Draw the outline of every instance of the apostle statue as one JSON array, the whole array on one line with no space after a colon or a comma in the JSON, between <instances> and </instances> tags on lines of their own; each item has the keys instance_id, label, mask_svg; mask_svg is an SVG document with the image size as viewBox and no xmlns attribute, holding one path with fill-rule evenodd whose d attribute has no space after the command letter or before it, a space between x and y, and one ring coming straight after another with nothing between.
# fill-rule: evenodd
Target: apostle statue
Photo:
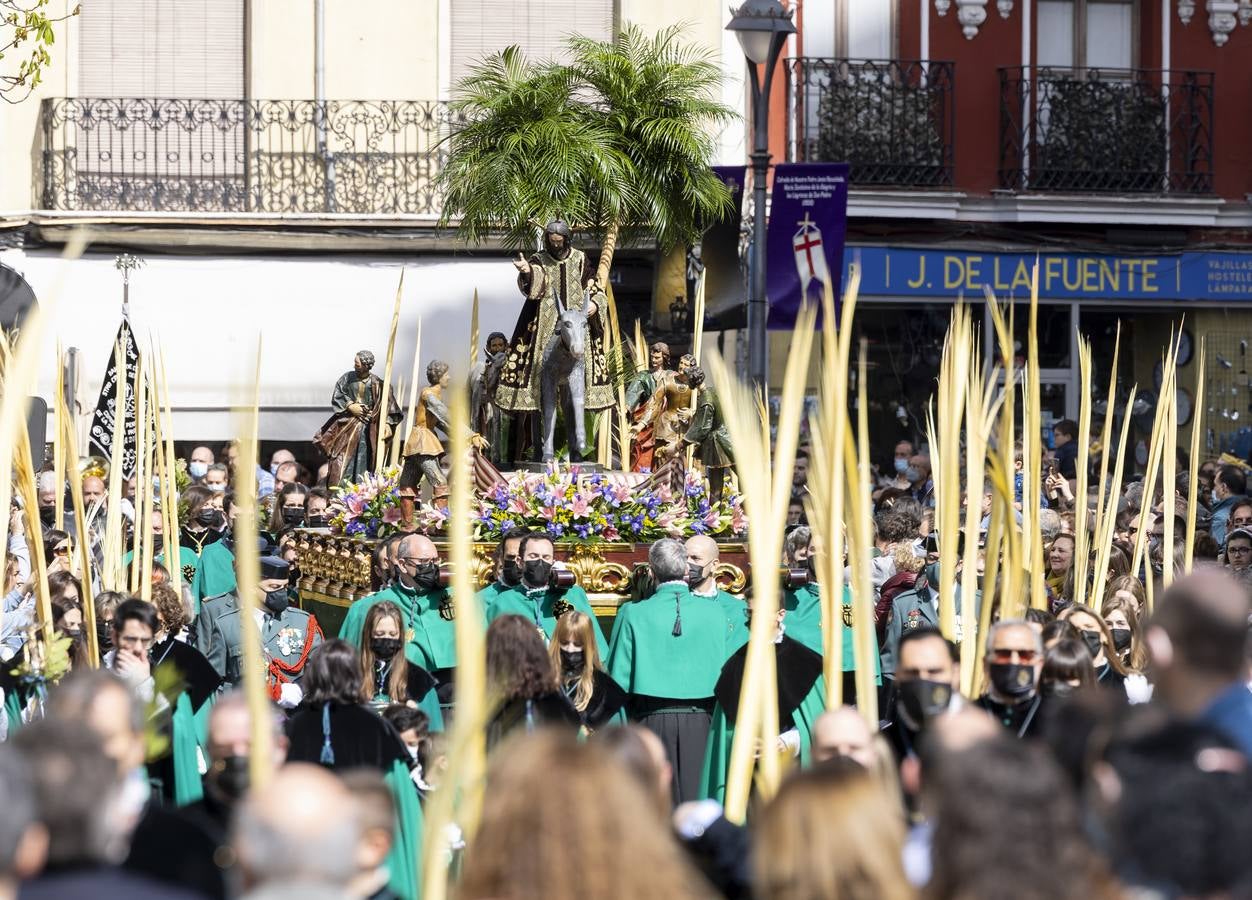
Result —
<instances>
[{"instance_id":1,"label":"apostle statue","mask_svg":"<svg viewBox=\"0 0 1252 900\"><path fill-rule=\"evenodd\" d=\"M653 470L658 470L668 462L681 460L685 453L684 436L691 422L693 391L687 380L687 373L696 367L696 358L688 353L681 358L678 371L659 383L640 414L631 427L631 434L636 437L651 429L654 443Z\"/></svg>"},{"instance_id":2,"label":"apostle statue","mask_svg":"<svg viewBox=\"0 0 1252 900\"><path fill-rule=\"evenodd\" d=\"M626 404L631 413L632 423L639 423L648 407L648 402L658 390L672 380L675 373L669 369L671 356L670 347L662 342L654 342L649 349L649 370L635 374L625 389ZM656 443L654 425L648 424L632 435L630 450L630 471L637 472L653 469Z\"/></svg>"},{"instance_id":3,"label":"apostle statue","mask_svg":"<svg viewBox=\"0 0 1252 900\"><path fill-rule=\"evenodd\" d=\"M685 445L695 446L694 458L703 464L708 479L710 504L720 503L723 497L726 477L734 463L733 451L729 432L724 422L717 396L711 387L706 385L706 376L702 369L694 365L685 370L682 377L692 389L698 392L695 410L683 439Z\"/></svg>"},{"instance_id":4,"label":"apostle statue","mask_svg":"<svg viewBox=\"0 0 1252 900\"><path fill-rule=\"evenodd\" d=\"M488 336L484 349L484 356L471 367L469 379L470 403L471 414L470 425L473 430L484 437L488 446L487 453L492 462L498 464L504 460L505 454L504 424L501 412L495 401L495 395L499 385L501 373L508 356L508 338L502 332L493 332Z\"/></svg>"},{"instance_id":5,"label":"apostle statue","mask_svg":"<svg viewBox=\"0 0 1252 900\"><path fill-rule=\"evenodd\" d=\"M495 395L495 402L502 410L534 413L540 411L540 379L544 353L553 337L558 316L569 309L584 312L587 319L584 411L597 411L614 406L614 393L607 366L608 321L605 296L601 286L595 283L585 254L571 245L571 229L564 221L557 219L546 225L542 249L526 259L519 253L513 264L518 271L518 287L526 298L517 321Z\"/></svg>"},{"instance_id":6,"label":"apostle statue","mask_svg":"<svg viewBox=\"0 0 1252 900\"><path fill-rule=\"evenodd\" d=\"M338 485L342 480L355 481L376 468L375 452L379 444L380 428L384 445L403 416L393 394L389 396L386 417L382 416L382 380L371 371L375 363L373 352L362 350L354 356L353 369L337 379L332 396L332 415L313 438L313 443L326 454L328 461L327 484Z\"/></svg>"}]
</instances>

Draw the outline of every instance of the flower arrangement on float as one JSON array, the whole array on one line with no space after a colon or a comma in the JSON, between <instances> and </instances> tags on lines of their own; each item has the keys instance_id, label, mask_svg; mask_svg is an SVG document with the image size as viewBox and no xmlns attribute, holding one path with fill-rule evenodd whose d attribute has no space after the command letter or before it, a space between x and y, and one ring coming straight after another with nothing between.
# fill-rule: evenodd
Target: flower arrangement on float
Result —
<instances>
[{"instance_id":1,"label":"flower arrangement on float","mask_svg":"<svg viewBox=\"0 0 1252 900\"><path fill-rule=\"evenodd\" d=\"M665 537L688 537L698 534L728 538L746 533L747 521L740 495L730 494L717 503L709 497L707 483L701 474L688 471L680 492L666 485L632 484L602 473L583 474L554 466L541 473L513 472L475 501L473 524L475 540L496 541L506 532L517 527L546 531L559 541L577 543L646 543ZM332 499L328 511L330 528L336 533L367 538L385 538L400 531L399 469L388 469L340 487ZM447 511L423 504L417 511L415 532L430 535L443 533L447 518Z\"/></svg>"}]
</instances>

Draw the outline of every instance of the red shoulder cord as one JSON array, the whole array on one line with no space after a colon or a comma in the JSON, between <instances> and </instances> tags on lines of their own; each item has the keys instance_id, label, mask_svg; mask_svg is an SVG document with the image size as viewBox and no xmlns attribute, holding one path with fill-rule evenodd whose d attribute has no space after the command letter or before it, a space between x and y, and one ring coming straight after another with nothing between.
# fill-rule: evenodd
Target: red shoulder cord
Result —
<instances>
[{"instance_id":1,"label":"red shoulder cord","mask_svg":"<svg viewBox=\"0 0 1252 900\"><path fill-rule=\"evenodd\" d=\"M281 685L294 681L288 675L297 674L303 669L314 643L315 638L323 635L314 615L310 614L308 626L306 630L306 640L301 654L298 660L292 664L288 664L280 659L272 658L268 668L268 691L272 700L277 701L281 694Z\"/></svg>"}]
</instances>

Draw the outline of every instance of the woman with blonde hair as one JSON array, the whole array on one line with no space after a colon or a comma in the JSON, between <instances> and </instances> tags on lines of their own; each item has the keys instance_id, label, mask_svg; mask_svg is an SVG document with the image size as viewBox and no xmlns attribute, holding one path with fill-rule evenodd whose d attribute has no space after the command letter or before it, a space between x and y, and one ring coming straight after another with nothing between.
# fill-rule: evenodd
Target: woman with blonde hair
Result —
<instances>
[{"instance_id":1,"label":"woman with blonde hair","mask_svg":"<svg viewBox=\"0 0 1252 900\"><path fill-rule=\"evenodd\" d=\"M1105 589L1104 602L1120 597L1133 605L1137 615L1141 615L1146 607L1146 590L1142 582L1132 574L1124 574L1110 580Z\"/></svg>"},{"instance_id":2,"label":"woman with blonde hair","mask_svg":"<svg viewBox=\"0 0 1252 900\"><path fill-rule=\"evenodd\" d=\"M712 899L713 891L687 859L668 828L658 827L655 806L641 785L596 742L581 742L571 730L541 729L533 733L513 735L490 762L480 827L467 852L457 896L461 900L620 900L675 898Z\"/></svg>"},{"instance_id":3,"label":"woman with blonde hair","mask_svg":"<svg viewBox=\"0 0 1252 900\"><path fill-rule=\"evenodd\" d=\"M914 896L903 871L902 852L906 826L898 808L889 803L880 781L870 772L850 759L836 758L794 774L785 781L774 799L764 808L756 824L753 857L755 896L759 900L811 900L818 897L857 900L903 900Z\"/></svg>"},{"instance_id":4,"label":"woman with blonde hair","mask_svg":"<svg viewBox=\"0 0 1252 900\"><path fill-rule=\"evenodd\" d=\"M407 659L405 652L406 619L400 607L391 601L381 601L371 606L366 614L362 630L363 638L360 651L361 680L360 699L379 712L394 703L422 709L430 718L432 731L443 730L443 719L436 692L436 679L421 666Z\"/></svg>"},{"instance_id":5,"label":"woman with blonde hair","mask_svg":"<svg viewBox=\"0 0 1252 900\"><path fill-rule=\"evenodd\" d=\"M624 724L627 695L622 689L603 669L596 644L594 623L590 617L577 610L569 610L557 620L549 647L549 653L555 668L560 674L561 688L579 714L584 730L593 732L608 724Z\"/></svg>"}]
</instances>

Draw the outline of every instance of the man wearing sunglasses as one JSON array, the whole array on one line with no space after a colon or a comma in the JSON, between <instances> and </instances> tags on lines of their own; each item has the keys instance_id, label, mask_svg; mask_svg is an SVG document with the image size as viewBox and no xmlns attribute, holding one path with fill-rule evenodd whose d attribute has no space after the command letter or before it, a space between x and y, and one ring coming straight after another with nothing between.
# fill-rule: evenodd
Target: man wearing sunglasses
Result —
<instances>
[{"instance_id":1,"label":"man wearing sunglasses","mask_svg":"<svg viewBox=\"0 0 1252 900\"><path fill-rule=\"evenodd\" d=\"M998 719L1005 728L1018 737L1032 736L1041 728L1039 709L1041 700L1038 688L1044 655L1041 635L1035 626L1024 620L1004 620L992 626L987 640L984 664L987 690L976 702Z\"/></svg>"}]
</instances>

